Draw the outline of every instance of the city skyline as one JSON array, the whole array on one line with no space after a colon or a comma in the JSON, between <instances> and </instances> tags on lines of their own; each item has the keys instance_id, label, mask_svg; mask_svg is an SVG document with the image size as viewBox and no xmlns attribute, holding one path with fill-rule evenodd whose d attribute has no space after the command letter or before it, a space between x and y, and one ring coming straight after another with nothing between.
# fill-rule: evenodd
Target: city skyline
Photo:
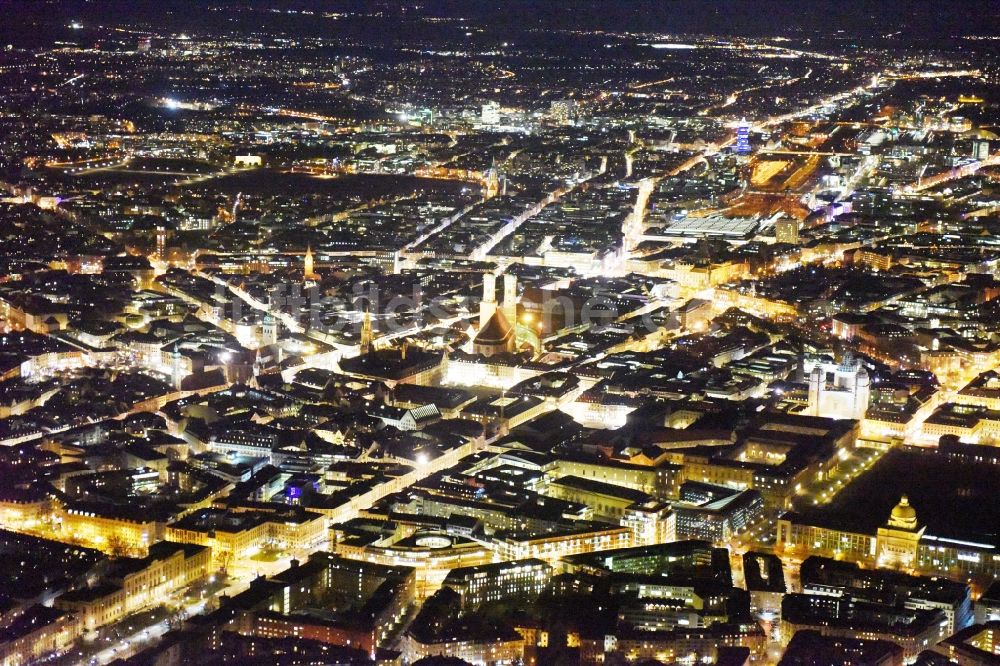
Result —
<instances>
[{"instance_id":1,"label":"city skyline","mask_svg":"<svg viewBox=\"0 0 1000 666\"><path fill-rule=\"evenodd\" d=\"M360 666L731 665L1000 665L1000 15L997 2L596 2L412 0L0 1L0 495L0 665L350 664Z\"/></svg>"}]
</instances>

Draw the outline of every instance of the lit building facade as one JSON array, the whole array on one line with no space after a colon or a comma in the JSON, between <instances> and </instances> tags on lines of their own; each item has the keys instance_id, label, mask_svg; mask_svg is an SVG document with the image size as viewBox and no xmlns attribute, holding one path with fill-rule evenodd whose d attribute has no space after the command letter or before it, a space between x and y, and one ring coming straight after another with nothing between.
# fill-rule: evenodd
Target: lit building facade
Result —
<instances>
[{"instance_id":1,"label":"lit building facade","mask_svg":"<svg viewBox=\"0 0 1000 666\"><path fill-rule=\"evenodd\" d=\"M502 599L515 598L529 600L538 597L548 584L552 573L552 567L541 559L530 559L457 568L450 571L443 584L460 593L462 609L474 609L485 603Z\"/></svg>"},{"instance_id":2,"label":"lit building facade","mask_svg":"<svg viewBox=\"0 0 1000 666\"><path fill-rule=\"evenodd\" d=\"M870 379L867 372L858 361L848 358L840 364L818 363L812 369L809 379L809 414L816 416L845 419L862 419L868 408L870 393Z\"/></svg>"},{"instance_id":3,"label":"lit building facade","mask_svg":"<svg viewBox=\"0 0 1000 666\"><path fill-rule=\"evenodd\" d=\"M852 561L867 565L906 568L922 574L961 577L974 575L993 576L1000 575L1000 551L996 545L930 535L919 522L913 508L904 496L893 510L886 523L873 534L808 523L793 513L783 515L777 522L776 550L791 555L815 555Z\"/></svg>"}]
</instances>

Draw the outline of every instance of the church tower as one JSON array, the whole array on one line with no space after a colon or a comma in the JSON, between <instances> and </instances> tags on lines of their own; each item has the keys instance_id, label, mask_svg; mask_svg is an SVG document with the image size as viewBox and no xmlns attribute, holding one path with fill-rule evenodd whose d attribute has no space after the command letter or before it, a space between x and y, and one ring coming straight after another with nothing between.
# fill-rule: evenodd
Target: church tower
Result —
<instances>
[{"instance_id":1,"label":"church tower","mask_svg":"<svg viewBox=\"0 0 1000 666\"><path fill-rule=\"evenodd\" d=\"M279 327L278 320L270 314L266 314L263 319L262 326L262 344L268 346L276 344L278 340Z\"/></svg>"},{"instance_id":2,"label":"church tower","mask_svg":"<svg viewBox=\"0 0 1000 666\"><path fill-rule=\"evenodd\" d=\"M372 350L373 336L372 322L371 318L370 305L366 305L363 318L360 336L360 353L363 355L367 354Z\"/></svg>"},{"instance_id":3,"label":"church tower","mask_svg":"<svg viewBox=\"0 0 1000 666\"><path fill-rule=\"evenodd\" d=\"M171 358L171 368L173 381L175 390L180 391L183 379L182 368L182 356L179 350L179 346L175 343Z\"/></svg>"},{"instance_id":4,"label":"church tower","mask_svg":"<svg viewBox=\"0 0 1000 666\"><path fill-rule=\"evenodd\" d=\"M854 377L854 388L853 392L854 402L853 409L855 419L863 419L869 407L870 393L870 376L860 364Z\"/></svg>"},{"instance_id":5,"label":"church tower","mask_svg":"<svg viewBox=\"0 0 1000 666\"><path fill-rule=\"evenodd\" d=\"M311 249L311 245L307 246L307 251L305 255L304 262L303 276L304 280L315 280L317 277L314 271L314 257Z\"/></svg>"},{"instance_id":6,"label":"church tower","mask_svg":"<svg viewBox=\"0 0 1000 666\"><path fill-rule=\"evenodd\" d=\"M479 329L483 330L497 309L496 292L496 276L492 273L488 272L483 274L483 294L480 306L480 316Z\"/></svg>"},{"instance_id":7,"label":"church tower","mask_svg":"<svg viewBox=\"0 0 1000 666\"><path fill-rule=\"evenodd\" d=\"M490 167L485 173L484 194L484 199L488 199L492 198L498 194L500 187L500 182L501 176L497 167L494 159Z\"/></svg>"},{"instance_id":8,"label":"church tower","mask_svg":"<svg viewBox=\"0 0 1000 666\"><path fill-rule=\"evenodd\" d=\"M516 327L517 319L517 279L515 275L507 273L504 276L504 280L503 284L504 290L502 307L505 317L512 328Z\"/></svg>"},{"instance_id":9,"label":"church tower","mask_svg":"<svg viewBox=\"0 0 1000 666\"><path fill-rule=\"evenodd\" d=\"M264 353L259 348L255 352L255 357L252 372L254 378L264 373L266 366ZM254 383L256 384L255 378Z\"/></svg>"},{"instance_id":10,"label":"church tower","mask_svg":"<svg viewBox=\"0 0 1000 666\"><path fill-rule=\"evenodd\" d=\"M809 414L813 416L820 416L823 408L823 396L826 386L826 372L822 363L817 363L813 368L810 374L809 381L809 391L808 396Z\"/></svg>"}]
</instances>

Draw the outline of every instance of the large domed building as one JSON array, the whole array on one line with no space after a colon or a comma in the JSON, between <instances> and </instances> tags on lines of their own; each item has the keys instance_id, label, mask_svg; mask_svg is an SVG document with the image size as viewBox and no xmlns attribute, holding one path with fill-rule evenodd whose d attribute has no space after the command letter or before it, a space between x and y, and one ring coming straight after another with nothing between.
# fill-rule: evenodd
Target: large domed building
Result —
<instances>
[{"instance_id":1,"label":"large domed building","mask_svg":"<svg viewBox=\"0 0 1000 666\"><path fill-rule=\"evenodd\" d=\"M916 511L910 504L907 496L903 495L897 505L893 508L888 522L889 526L904 529L913 530L917 528L917 522Z\"/></svg>"},{"instance_id":2,"label":"large domed building","mask_svg":"<svg viewBox=\"0 0 1000 666\"><path fill-rule=\"evenodd\" d=\"M895 566L903 568L913 568L916 559L919 542L924 532L924 528L919 525L915 508L909 502L908 496L904 494L891 512L886 525L877 529L877 560L880 566Z\"/></svg>"}]
</instances>

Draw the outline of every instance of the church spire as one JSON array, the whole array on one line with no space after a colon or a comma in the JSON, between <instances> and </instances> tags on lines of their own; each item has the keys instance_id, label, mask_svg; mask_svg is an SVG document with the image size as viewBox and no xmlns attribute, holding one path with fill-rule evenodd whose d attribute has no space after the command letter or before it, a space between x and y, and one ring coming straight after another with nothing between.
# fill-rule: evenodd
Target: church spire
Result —
<instances>
[{"instance_id":1,"label":"church spire","mask_svg":"<svg viewBox=\"0 0 1000 666\"><path fill-rule=\"evenodd\" d=\"M372 350L373 334L370 308L370 304L366 303L364 313L360 337L360 352L362 355L367 354Z\"/></svg>"},{"instance_id":2,"label":"church spire","mask_svg":"<svg viewBox=\"0 0 1000 666\"><path fill-rule=\"evenodd\" d=\"M305 280L313 280L317 277L314 271L314 257L311 249L311 245L307 245L307 251L305 255L304 264L303 276Z\"/></svg>"}]
</instances>

